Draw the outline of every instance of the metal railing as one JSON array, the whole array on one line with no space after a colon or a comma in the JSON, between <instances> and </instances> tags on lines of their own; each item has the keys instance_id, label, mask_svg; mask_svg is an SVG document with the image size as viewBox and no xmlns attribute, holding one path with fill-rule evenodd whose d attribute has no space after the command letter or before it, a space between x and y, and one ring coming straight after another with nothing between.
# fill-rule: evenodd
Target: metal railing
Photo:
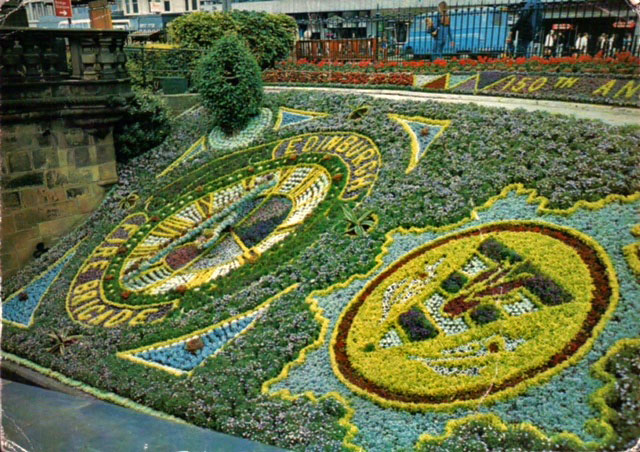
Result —
<instances>
[{"instance_id":1,"label":"metal railing","mask_svg":"<svg viewBox=\"0 0 640 452\"><path fill-rule=\"evenodd\" d=\"M362 59L362 54L351 55L347 52L332 52L330 41L372 39L376 40L377 51L372 60L393 60L432 59L437 56L448 58L452 57L497 56L513 54L522 33L516 33L510 46L507 42L508 34L521 13L523 2L512 0L497 2L460 0L460 4L451 2L448 6L449 28L441 29L445 36L435 37L428 21L438 22L437 1L432 2L430 7L416 8L389 8L372 11L315 13L303 15L295 14L305 45L302 52L296 52L296 58L338 60L345 61ZM539 1L536 8L539 12L538 27L526 50L526 56L569 56L575 54L602 54L608 57L625 50L638 55L640 48L640 34L637 13L623 0L574 0L562 2ZM309 47L317 49L317 53L309 52ZM394 5L393 0L380 5ZM586 40L578 41L587 33Z\"/></svg>"}]
</instances>

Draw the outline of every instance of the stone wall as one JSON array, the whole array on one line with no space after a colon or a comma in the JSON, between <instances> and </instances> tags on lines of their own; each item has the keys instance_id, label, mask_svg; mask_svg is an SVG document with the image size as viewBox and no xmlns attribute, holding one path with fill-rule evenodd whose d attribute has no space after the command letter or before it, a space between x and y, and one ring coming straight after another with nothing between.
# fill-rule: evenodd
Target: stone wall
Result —
<instances>
[{"instance_id":1,"label":"stone wall","mask_svg":"<svg viewBox=\"0 0 640 452\"><path fill-rule=\"evenodd\" d=\"M100 203L104 196L105 186L117 182L116 166L111 128L101 137L82 127L74 126L63 120L57 119L38 123L6 125L2 129L2 244L2 266L4 275L8 277L35 254L38 244L48 248L61 236L83 221Z\"/></svg>"},{"instance_id":2,"label":"stone wall","mask_svg":"<svg viewBox=\"0 0 640 452\"><path fill-rule=\"evenodd\" d=\"M0 102L0 140L1 158L0 187L2 191L1 260L3 278L10 277L30 260L82 222L100 204L109 185L118 181L112 130L126 108L126 99L132 96L123 46L128 32L88 30L46 30L0 27Z\"/></svg>"}]
</instances>

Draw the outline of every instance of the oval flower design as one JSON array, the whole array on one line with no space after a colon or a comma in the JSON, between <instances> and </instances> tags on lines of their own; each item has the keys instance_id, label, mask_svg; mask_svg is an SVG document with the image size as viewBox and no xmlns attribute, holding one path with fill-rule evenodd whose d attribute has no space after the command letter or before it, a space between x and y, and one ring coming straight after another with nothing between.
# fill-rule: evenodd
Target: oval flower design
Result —
<instances>
[{"instance_id":1,"label":"oval flower design","mask_svg":"<svg viewBox=\"0 0 640 452\"><path fill-rule=\"evenodd\" d=\"M223 188L199 197L183 207L176 213L160 221L132 251L123 265L120 277L122 286L127 289L152 295L162 294L180 287L190 289L224 276L245 264L257 261L262 254L292 234L324 199L331 185L331 178L326 169L318 165L298 165L265 172L245 178Z\"/></svg>"},{"instance_id":2,"label":"oval flower design","mask_svg":"<svg viewBox=\"0 0 640 452\"><path fill-rule=\"evenodd\" d=\"M607 256L595 242L578 232L543 223L507 222L491 224L444 237L417 248L385 269L352 300L343 313L334 332L331 353L334 370L342 381L353 390L387 406L412 409L492 397L517 386L524 387L538 378L547 376L588 350L592 339L601 329L606 313L614 308L616 297Z\"/></svg>"}]
</instances>

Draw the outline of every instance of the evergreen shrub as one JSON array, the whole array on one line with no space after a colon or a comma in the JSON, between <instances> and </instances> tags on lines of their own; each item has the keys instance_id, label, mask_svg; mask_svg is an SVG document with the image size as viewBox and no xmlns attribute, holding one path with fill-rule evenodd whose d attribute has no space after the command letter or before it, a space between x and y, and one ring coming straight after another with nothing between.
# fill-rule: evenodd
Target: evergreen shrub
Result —
<instances>
[{"instance_id":1,"label":"evergreen shrub","mask_svg":"<svg viewBox=\"0 0 640 452\"><path fill-rule=\"evenodd\" d=\"M127 101L125 114L114 128L114 143L117 161L124 162L141 154L161 144L169 134L171 126L167 106L161 98L143 90L134 90L134 96Z\"/></svg>"},{"instance_id":2,"label":"evergreen shrub","mask_svg":"<svg viewBox=\"0 0 640 452\"><path fill-rule=\"evenodd\" d=\"M258 64L245 45L239 38L233 35L228 35L216 41L207 55L200 60L195 73L195 84L203 104L211 113L214 125L220 127L225 133L229 135L244 128L250 119L258 114L263 101L263 94L261 72Z\"/></svg>"}]
</instances>

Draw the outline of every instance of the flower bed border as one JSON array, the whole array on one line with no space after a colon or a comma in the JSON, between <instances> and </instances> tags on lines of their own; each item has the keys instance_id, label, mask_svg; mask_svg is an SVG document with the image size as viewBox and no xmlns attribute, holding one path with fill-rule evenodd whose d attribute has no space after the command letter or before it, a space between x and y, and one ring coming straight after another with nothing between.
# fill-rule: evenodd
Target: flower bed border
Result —
<instances>
[{"instance_id":1,"label":"flower bed border","mask_svg":"<svg viewBox=\"0 0 640 452\"><path fill-rule=\"evenodd\" d=\"M371 78L376 73L356 72L323 72L270 70L263 72L263 79L266 86L306 86L401 90L425 92L438 92L456 94L507 97L610 105L640 108L640 80L637 76L620 74L550 73L541 72L497 71L463 72L432 74L432 83L446 78L442 87L428 88L421 88L415 85L423 74L403 73L399 72L379 73L381 78ZM475 77L476 81L473 87L468 87L470 80L465 81L449 87L449 79L451 75ZM496 80L481 87L477 83L482 77L494 76ZM515 79L507 87L511 91L505 92L501 83L508 84L510 78ZM597 80L599 85L591 87L587 85ZM383 77L396 74L397 78ZM541 89L548 83L545 90ZM614 81L613 85L606 86ZM627 96L630 90L632 95Z\"/></svg>"}]
</instances>

